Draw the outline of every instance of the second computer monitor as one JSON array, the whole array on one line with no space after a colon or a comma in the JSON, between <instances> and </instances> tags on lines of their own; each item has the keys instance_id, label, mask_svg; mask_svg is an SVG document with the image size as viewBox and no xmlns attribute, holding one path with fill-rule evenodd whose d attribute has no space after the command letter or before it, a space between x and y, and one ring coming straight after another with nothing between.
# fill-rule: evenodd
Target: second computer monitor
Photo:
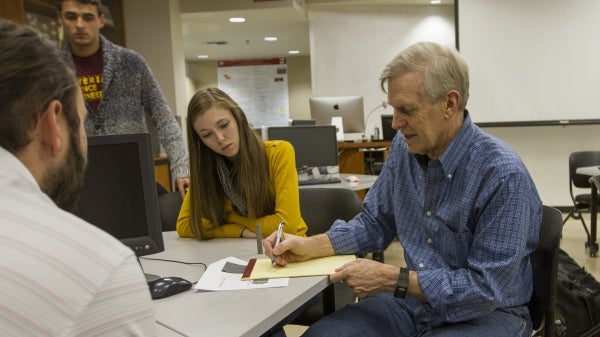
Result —
<instances>
[{"instance_id":1,"label":"second computer monitor","mask_svg":"<svg viewBox=\"0 0 600 337\"><path fill-rule=\"evenodd\" d=\"M88 137L88 158L89 164L79 200L78 207L73 213L110 234L132 249L137 256L142 256L162 252L164 248L158 205L155 176L150 134L146 133L134 134L95 136Z\"/></svg>"},{"instance_id":2,"label":"second computer monitor","mask_svg":"<svg viewBox=\"0 0 600 337\"><path fill-rule=\"evenodd\" d=\"M332 117L341 117L344 133L365 133L364 109L363 96L339 96L337 97L310 97L309 102L312 119L316 120L316 125L332 125Z\"/></svg>"},{"instance_id":3,"label":"second computer monitor","mask_svg":"<svg viewBox=\"0 0 600 337\"><path fill-rule=\"evenodd\" d=\"M398 131L396 130L392 127L393 115L381 115L382 134L383 140L392 140L397 133Z\"/></svg>"},{"instance_id":4,"label":"second computer monitor","mask_svg":"<svg viewBox=\"0 0 600 337\"><path fill-rule=\"evenodd\" d=\"M290 121L290 125L293 126L311 126L316 125L316 121L312 119L294 119Z\"/></svg>"},{"instance_id":5,"label":"second computer monitor","mask_svg":"<svg viewBox=\"0 0 600 337\"><path fill-rule=\"evenodd\" d=\"M296 166L299 172L305 171L315 167L331 167L338 168L338 159L336 133L335 126L286 126L282 127L268 127L268 139L287 140L294 146L296 161Z\"/></svg>"}]
</instances>

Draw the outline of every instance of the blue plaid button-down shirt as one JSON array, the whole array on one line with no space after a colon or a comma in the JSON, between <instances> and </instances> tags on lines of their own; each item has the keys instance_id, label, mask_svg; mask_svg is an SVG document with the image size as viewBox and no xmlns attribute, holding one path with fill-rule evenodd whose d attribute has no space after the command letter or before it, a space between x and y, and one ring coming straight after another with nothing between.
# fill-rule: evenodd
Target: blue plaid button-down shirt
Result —
<instances>
[{"instance_id":1,"label":"blue plaid button-down shirt","mask_svg":"<svg viewBox=\"0 0 600 337\"><path fill-rule=\"evenodd\" d=\"M395 137L388 157L379 177L368 193L363 204L364 211L348 223L338 220L328 233L336 253L365 253L385 249L396 236L404 249L404 255L408 268L418 272L419 283L428 300L415 315L417 322L435 326L445 322L464 321L484 316L499 308L523 305L529 301L532 291L532 273L528 255L536 248L542 212L542 204L530 175L518 155L503 142L482 132L465 112L466 117L461 130L440 158L436 160L428 160L422 156L410 154L402 137Z\"/></svg>"}]
</instances>

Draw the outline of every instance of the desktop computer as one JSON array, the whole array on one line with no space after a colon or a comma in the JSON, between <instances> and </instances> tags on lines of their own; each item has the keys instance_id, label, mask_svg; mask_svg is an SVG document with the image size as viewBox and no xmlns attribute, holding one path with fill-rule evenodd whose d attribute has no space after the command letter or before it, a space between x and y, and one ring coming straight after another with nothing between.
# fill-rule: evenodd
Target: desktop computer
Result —
<instances>
[{"instance_id":1,"label":"desktop computer","mask_svg":"<svg viewBox=\"0 0 600 337\"><path fill-rule=\"evenodd\" d=\"M336 130L335 126L328 125L324 126L302 126L268 127L268 138L271 139L285 140L291 143L294 148L296 164L299 180L299 185L324 184L342 182L339 178L339 162L337 149Z\"/></svg>"},{"instance_id":2,"label":"desktop computer","mask_svg":"<svg viewBox=\"0 0 600 337\"><path fill-rule=\"evenodd\" d=\"M384 141L391 141L397 133L397 130L393 129L392 126L393 115L381 115L382 136Z\"/></svg>"}]
</instances>

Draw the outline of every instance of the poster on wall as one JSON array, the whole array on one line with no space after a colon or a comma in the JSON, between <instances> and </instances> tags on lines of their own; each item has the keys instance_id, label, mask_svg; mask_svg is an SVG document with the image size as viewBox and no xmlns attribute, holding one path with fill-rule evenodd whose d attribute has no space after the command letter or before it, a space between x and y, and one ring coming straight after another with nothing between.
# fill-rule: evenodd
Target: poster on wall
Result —
<instances>
[{"instance_id":1,"label":"poster on wall","mask_svg":"<svg viewBox=\"0 0 600 337\"><path fill-rule=\"evenodd\" d=\"M286 58L269 58L267 59L233 60L218 60L218 86L232 97L243 110L253 127L272 126L284 126L289 124L289 108L288 85Z\"/></svg>"}]
</instances>

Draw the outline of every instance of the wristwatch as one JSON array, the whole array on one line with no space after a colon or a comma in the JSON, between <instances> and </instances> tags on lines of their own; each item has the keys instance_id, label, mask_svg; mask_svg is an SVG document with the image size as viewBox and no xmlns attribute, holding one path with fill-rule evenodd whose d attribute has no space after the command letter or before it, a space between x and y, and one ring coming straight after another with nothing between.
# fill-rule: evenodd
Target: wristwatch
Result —
<instances>
[{"instance_id":1,"label":"wristwatch","mask_svg":"<svg viewBox=\"0 0 600 337\"><path fill-rule=\"evenodd\" d=\"M400 267L400 272L397 283L396 288L394 292L394 297L399 298L405 298L408 289L409 279L409 270L406 268Z\"/></svg>"}]
</instances>

